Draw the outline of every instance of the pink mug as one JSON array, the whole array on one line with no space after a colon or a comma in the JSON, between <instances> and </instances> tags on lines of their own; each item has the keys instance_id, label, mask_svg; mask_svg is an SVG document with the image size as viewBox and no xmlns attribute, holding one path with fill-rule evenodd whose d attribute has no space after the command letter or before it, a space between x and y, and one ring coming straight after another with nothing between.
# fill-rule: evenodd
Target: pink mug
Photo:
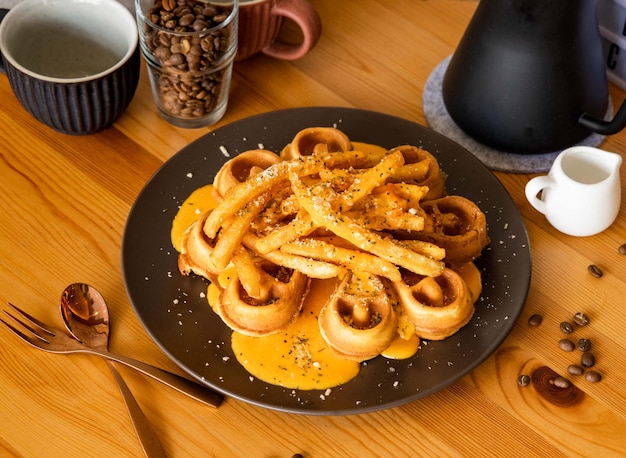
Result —
<instances>
[{"instance_id":1,"label":"pink mug","mask_svg":"<svg viewBox=\"0 0 626 458\"><path fill-rule=\"evenodd\" d=\"M308 0L240 0L239 9L239 24L237 62L246 59L260 52L269 56L286 60L294 60L303 57L315 46L321 34L322 26L320 16ZM281 27L285 18L293 21L301 31L302 43L293 43L282 41L278 36Z\"/></svg>"}]
</instances>

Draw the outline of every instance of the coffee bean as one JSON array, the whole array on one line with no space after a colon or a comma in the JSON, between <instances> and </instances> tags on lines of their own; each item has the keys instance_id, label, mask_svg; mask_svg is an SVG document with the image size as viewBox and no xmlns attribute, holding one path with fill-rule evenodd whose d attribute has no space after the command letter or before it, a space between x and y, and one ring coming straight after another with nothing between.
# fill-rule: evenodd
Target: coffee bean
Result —
<instances>
[{"instance_id":1,"label":"coffee bean","mask_svg":"<svg viewBox=\"0 0 626 458\"><path fill-rule=\"evenodd\" d=\"M205 30L209 27L209 23L206 20L202 19L195 19L193 23L192 22L191 27L194 31L199 32L203 30Z\"/></svg>"},{"instance_id":2,"label":"coffee bean","mask_svg":"<svg viewBox=\"0 0 626 458\"><path fill-rule=\"evenodd\" d=\"M212 5L203 5L201 8L200 14L208 17L212 17L216 16L218 12L216 7Z\"/></svg>"},{"instance_id":3,"label":"coffee bean","mask_svg":"<svg viewBox=\"0 0 626 458\"><path fill-rule=\"evenodd\" d=\"M171 54L166 64L166 65L173 66L177 66L181 65L186 62L185 61L185 57L182 53L178 52L175 52L179 50L177 47L173 47L169 49L172 51L172 49L175 53Z\"/></svg>"},{"instance_id":4,"label":"coffee bean","mask_svg":"<svg viewBox=\"0 0 626 458\"><path fill-rule=\"evenodd\" d=\"M159 46L153 50L154 54L159 60L163 60L166 61L170 58L171 54L171 52L169 48L164 46Z\"/></svg>"},{"instance_id":5,"label":"coffee bean","mask_svg":"<svg viewBox=\"0 0 626 458\"><path fill-rule=\"evenodd\" d=\"M588 266L588 270L591 274L593 276L597 278L599 278L603 276L603 272L601 268L594 264L592 264Z\"/></svg>"},{"instance_id":6,"label":"coffee bean","mask_svg":"<svg viewBox=\"0 0 626 458\"><path fill-rule=\"evenodd\" d=\"M581 362L582 366L587 368L589 367L593 367L595 364L595 356L592 352L588 351L584 353L583 353L581 357Z\"/></svg>"},{"instance_id":7,"label":"coffee bean","mask_svg":"<svg viewBox=\"0 0 626 458\"><path fill-rule=\"evenodd\" d=\"M539 314L534 314L529 318L528 323L529 325L534 327L539 326L542 322L542 316Z\"/></svg>"},{"instance_id":8,"label":"coffee bean","mask_svg":"<svg viewBox=\"0 0 626 458\"><path fill-rule=\"evenodd\" d=\"M618 252L623 255L626 255L626 243L624 243L618 248Z\"/></svg>"},{"instance_id":9,"label":"coffee bean","mask_svg":"<svg viewBox=\"0 0 626 458\"><path fill-rule=\"evenodd\" d=\"M574 342L569 339L561 339L559 342L559 347L563 350L569 352L573 351L575 348Z\"/></svg>"},{"instance_id":10,"label":"coffee bean","mask_svg":"<svg viewBox=\"0 0 626 458\"><path fill-rule=\"evenodd\" d=\"M582 338L577 341L577 345L578 349L584 352L590 351L591 347L591 339Z\"/></svg>"},{"instance_id":11,"label":"coffee bean","mask_svg":"<svg viewBox=\"0 0 626 458\"><path fill-rule=\"evenodd\" d=\"M568 334L573 332L573 327L571 323L565 321L560 323L560 330L563 332Z\"/></svg>"},{"instance_id":12,"label":"coffee bean","mask_svg":"<svg viewBox=\"0 0 626 458\"><path fill-rule=\"evenodd\" d=\"M568 388L571 386L571 382L567 379L566 378L561 376L558 376L554 378L553 382L554 386L558 387L559 388Z\"/></svg>"},{"instance_id":13,"label":"coffee bean","mask_svg":"<svg viewBox=\"0 0 626 458\"><path fill-rule=\"evenodd\" d=\"M573 364L568 366L568 373L570 373L572 375L581 375L584 373L584 369L582 366L575 364Z\"/></svg>"},{"instance_id":14,"label":"coffee bean","mask_svg":"<svg viewBox=\"0 0 626 458\"><path fill-rule=\"evenodd\" d=\"M592 370L585 372L585 379L591 383L595 383L601 381L602 377L600 373L596 371Z\"/></svg>"},{"instance_id":15,"label":"coffee bean","mask_svg":"<svg viewBox=\"0 0 626 458\"><path fill-rule=\"evenodd\" d=\"M196 19L195 15L193 14L189 11L190 12L183 15L179 19L179 25L185 27L187 27L193 24Z\"/></svg>"},{"instance_id":16,"label":"coffee bean","mask_svg":"<svg viewBox=\"0 0 626 458\"><path fill-rule=\"evenodd\" d=\"M530 384L531 378L530 376L526 374L523 374L518 377L518 385L522 387L528 386Z\"/></svg>"},{"instance_id":17,"label":"coffee bean","mask_svg":"<svg viewBox=\"0 0 626 458\"><path fill-rule=\"evenodd\" d=\"M585 313L581 312L576 312L573 318L574 323L579 326L585 326L589 324L590 320L588 316Z\"/></svg>"}]
</instances>

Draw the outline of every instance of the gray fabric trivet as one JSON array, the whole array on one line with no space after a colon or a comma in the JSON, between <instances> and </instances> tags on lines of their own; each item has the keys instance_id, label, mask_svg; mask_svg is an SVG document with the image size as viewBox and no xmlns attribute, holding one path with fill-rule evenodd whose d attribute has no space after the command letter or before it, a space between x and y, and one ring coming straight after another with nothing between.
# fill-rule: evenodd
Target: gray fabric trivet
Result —
<instances>
[{"instance_id":1,"label":"gray fabric trivet","mask_svg":"<svg viewBox=\"0 0 626 458\"><path fill-rule=\"evenodd\" d=\"M442 81L451 58L450 55L436 67L427 80L423 93L423 109L426 120L430 128L444 135L467 149L492 170L515 173L541 173L549 171L554 160L561 150L542 154L532 154L528 155L511 153L496 150L482 144L470 137L457 126L449 115L443 102L442 87ZM592 134L577 145L591 146L598 147L606 137L598 134ZM609 120L612 116L613 110L611 98L609 96L609 104L605 118Z\"/></svg>"}]
</instances>

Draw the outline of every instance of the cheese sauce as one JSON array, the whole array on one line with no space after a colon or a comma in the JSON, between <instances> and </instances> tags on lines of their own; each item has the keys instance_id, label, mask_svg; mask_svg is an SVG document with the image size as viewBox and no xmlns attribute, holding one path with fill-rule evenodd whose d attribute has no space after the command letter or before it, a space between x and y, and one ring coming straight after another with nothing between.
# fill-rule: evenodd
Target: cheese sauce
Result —
<instances>
[{"instance_id":1,"label":"cheese sauce","mask_svg":"<svg viewBox=\"0 0 626 458\"><path fill-rule=\"evenodd\" d=\"M469 289L472 297L473 303L477 301L482 291L482 281L480 272L473 262L469 262L462 266L457 272L465 282Z\"/></svg>"},{"instance_id":2,"label":"cheese sauce","mask_svg":"<svg viewBox=\"0 0 626 458\"><path fill-rule=\"evenodd\" d=\"M213 185L206 185L193 191L191 195L187 197L180 207L172 223L171 232L171 241L174 248L180 253L181 242L184 231L200 217L205 212L214 208L217 204L214 195L214 189Z\"/></svg>"},{"instance_id":3,"label":"cheese sauce","mask_svg":"<svg viewBox=\"0 0 626 458\"><path fill-rule=\"evenodd\" d=\"M407 359L413 356L418 350L420 343L420 338L413 334L406 337L398 335L387 349L382 352L381 355L389 359Z\"/></svg>"}]
</instances>

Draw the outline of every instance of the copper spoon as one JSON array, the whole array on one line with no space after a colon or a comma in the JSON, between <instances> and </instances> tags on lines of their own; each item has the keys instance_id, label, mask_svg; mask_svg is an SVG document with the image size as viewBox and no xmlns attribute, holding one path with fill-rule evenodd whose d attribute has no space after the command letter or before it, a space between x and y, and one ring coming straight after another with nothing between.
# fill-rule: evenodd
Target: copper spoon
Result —
<instances>
[{"instance_id":1,"label":"copper spoon","mask_svg":"<svg viewBox=\"0 0 626 458\"><path fill-rule=\"evenodd\" d=\"M196 400L213 407L219 407L223 400L224 396L207 387L189 379L125 356L109 352L105 350L85 346L80 351L98 355L107 359L123 364L140 372ZM102 317L106 315L107 319L105 326L108 334L108 310L103 297L94 288L82 283L77 283L67 287L61 298L61 312L66 322L72 317L74 322L95 326L89 317L93 315ZM74 329L77 339L81 341L88 336L79 335L78 330ZM71 325L76 328L76 324Z\"/></svg>"},{"instance_id":2,"label":"copper spoon","mask_svg":"<svg viewBox=\"0 0 626 458\"><path fill-rule=\"evenodd\" d=\"M62 294L60 308L65 325L69 332L78 340L90 348L104 351L108 351L109 332L109 310L103 297L96 289L85 284L72 284L66 288ZM119 388L136 432L146 457L165 457L164 453L156 434L129 388L111 361L107 359L107 364Z\"/></svg>"}]
</instances>

